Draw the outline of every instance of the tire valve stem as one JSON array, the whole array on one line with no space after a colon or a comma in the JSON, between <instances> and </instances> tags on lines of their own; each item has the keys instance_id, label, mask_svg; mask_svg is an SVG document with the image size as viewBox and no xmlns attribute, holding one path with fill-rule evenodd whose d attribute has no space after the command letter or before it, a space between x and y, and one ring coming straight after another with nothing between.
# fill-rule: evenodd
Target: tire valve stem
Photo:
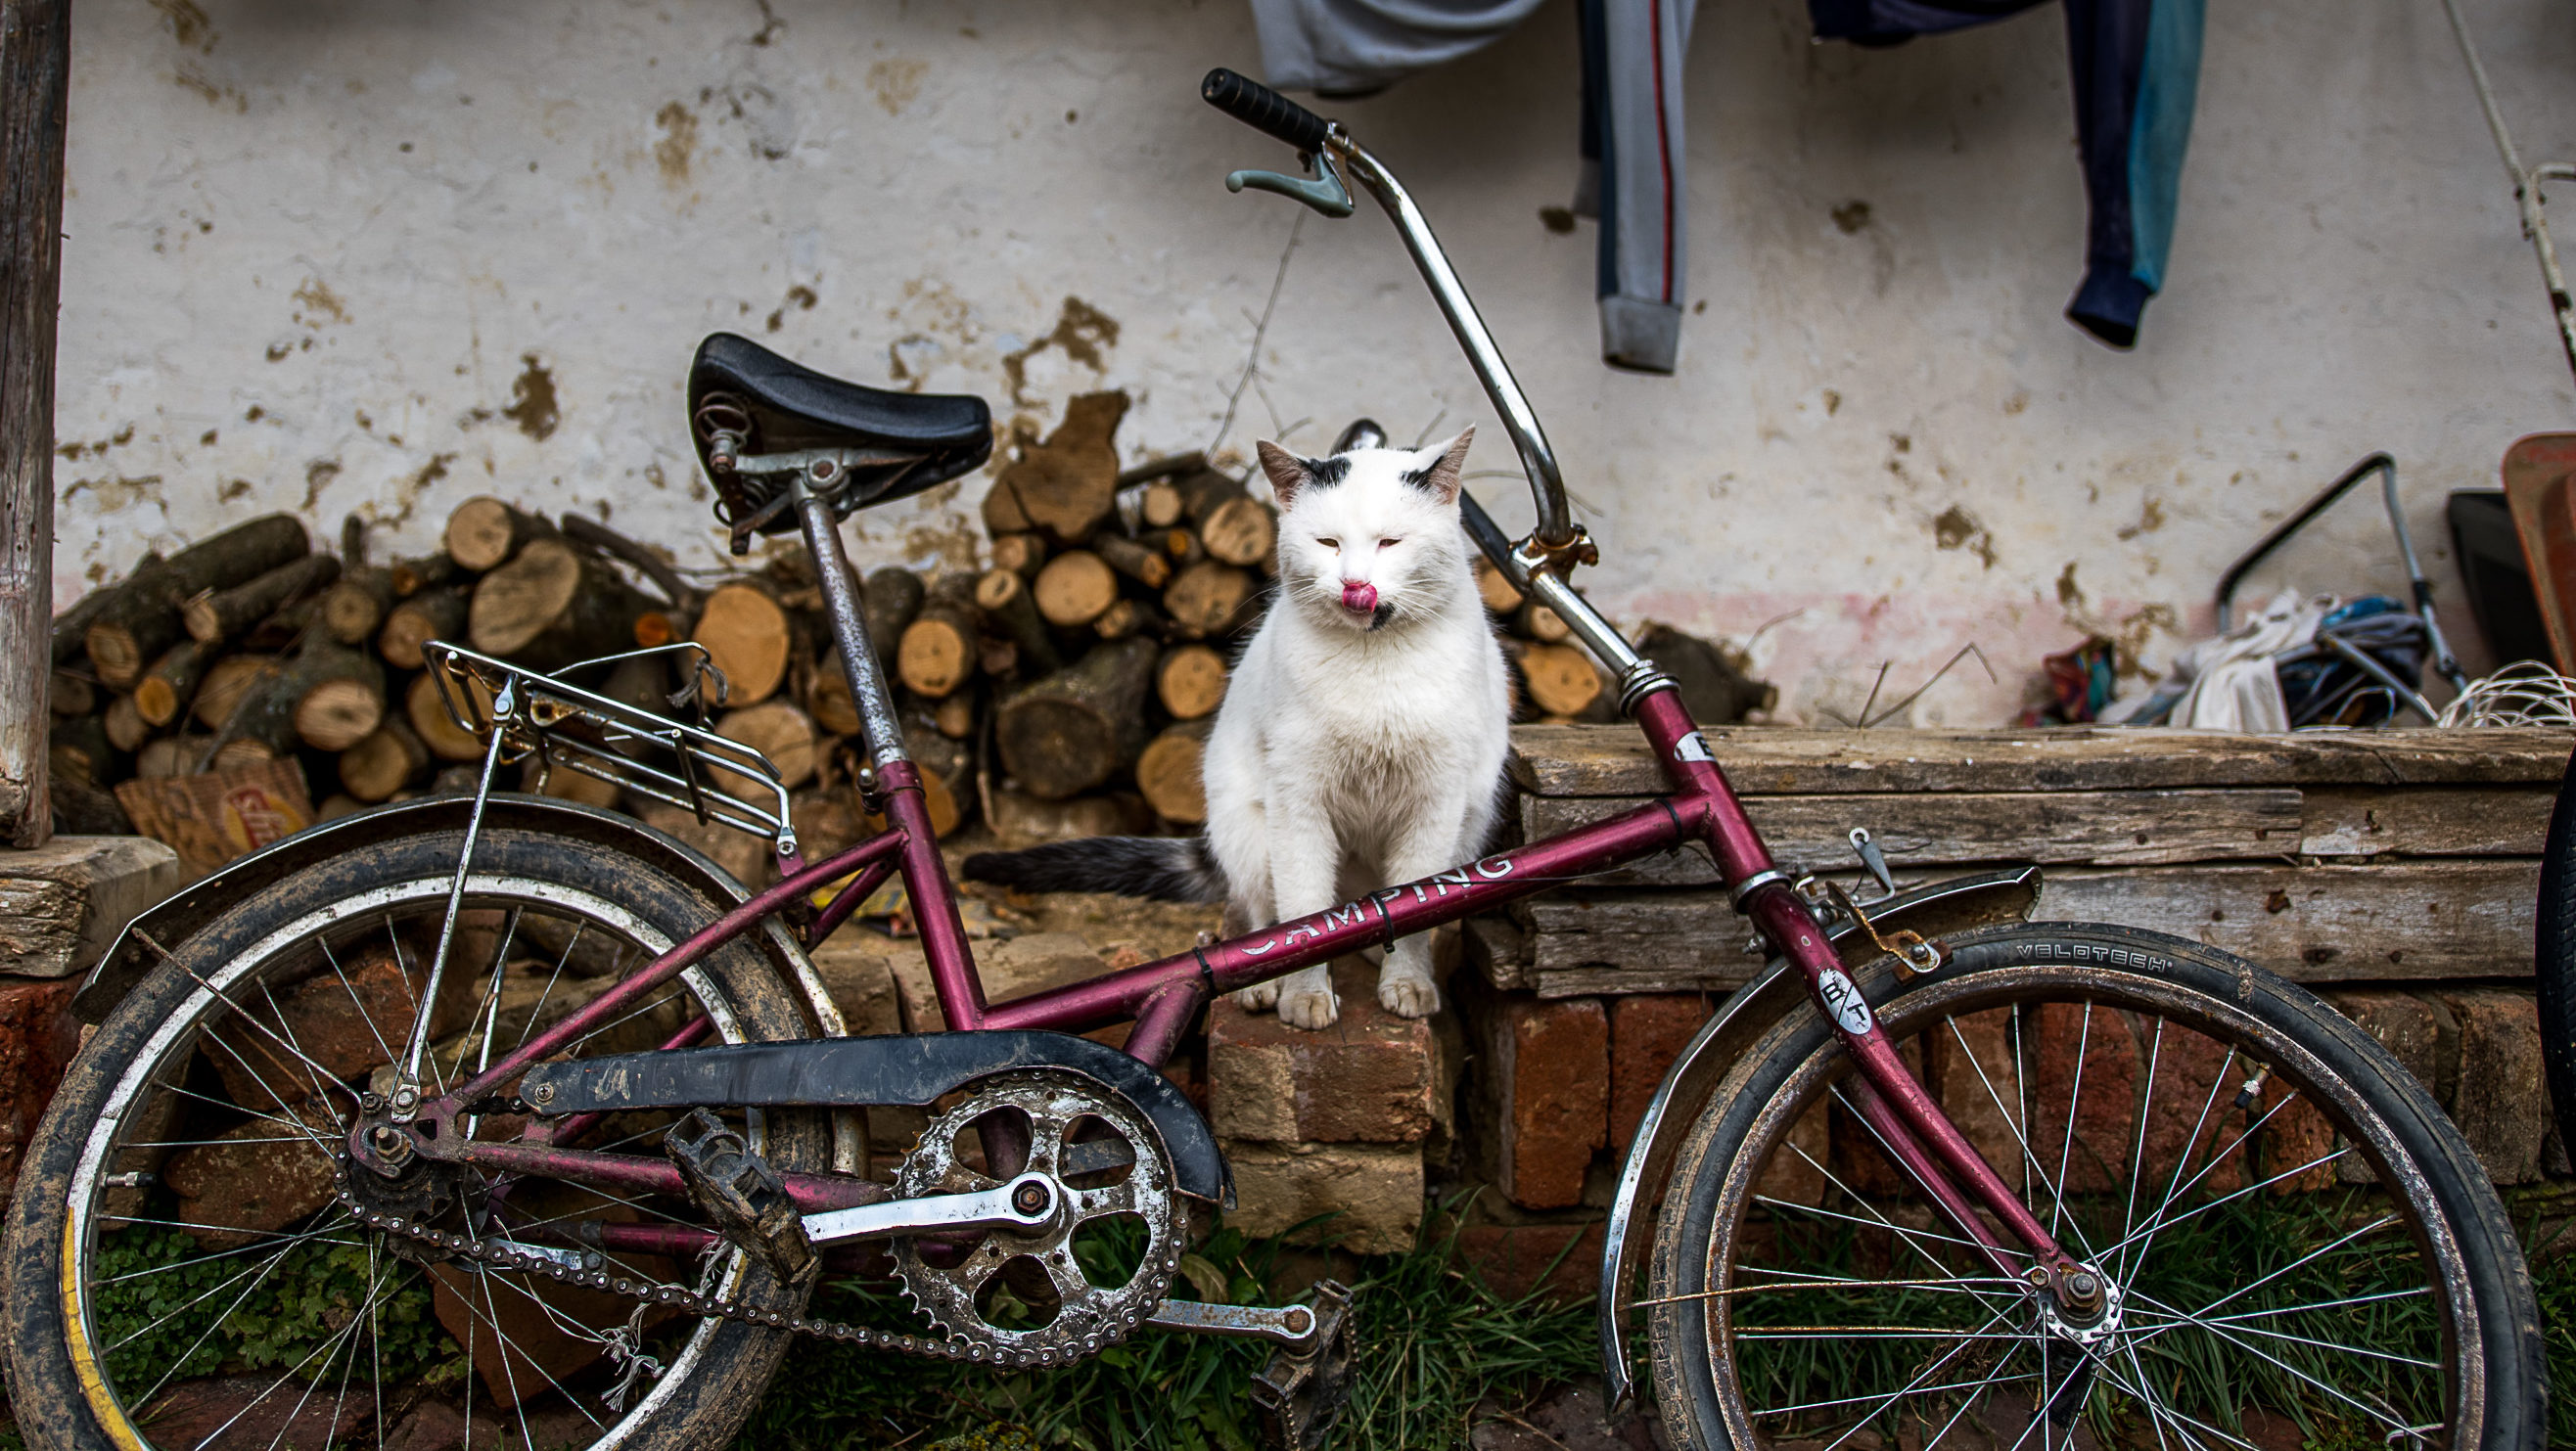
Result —
<instances>
[{"instance_id":1,"label":"tire valve stem","mask_svg":"<svg viewBox=\"0 0 2576 1451\"><path fill-rule=\"evenodd\" d=\"M2234 1100L2234 1106L2237 1110L2251 1113L2259 1102L2268 1079L2269 1071L2268 1065L2257 1064L2253 1074L2244 1082Z\"/></svg>"}]
</instances>

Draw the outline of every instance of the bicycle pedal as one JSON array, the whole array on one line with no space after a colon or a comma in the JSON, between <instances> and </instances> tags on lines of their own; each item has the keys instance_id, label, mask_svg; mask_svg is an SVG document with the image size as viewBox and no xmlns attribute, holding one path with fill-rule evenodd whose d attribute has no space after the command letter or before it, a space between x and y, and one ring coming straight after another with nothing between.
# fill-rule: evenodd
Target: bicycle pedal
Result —
<instances>
[{"instance_id":1,"label":"bicycle pedal","mask_svg":"<svg viewBox=\"0 0 2576 1451\"><path fill-rule=\"evenodd\" d=\"M1313 1308L1319 1322L1316 1335L1302 1353L1280 1348L1249 1386L1261 1444L1269 1451L1320 1451L1346 1407L1351 1388L1350 1376L1354 1322L1354 1293L1333 1280L1315 1284Z\"/></svg>"},{"instance_id":2,"label":"bicycle pedal","mask_svg":"<svg viewBox=\"0 0 2576 1451\"><path fill-rule=\"evenodd\" d=\"M801 1213L786 1192L782 1179L738 1134L705 1109L697 1109L672 1127L664 1139L664 1150L680 1172L694 1202L727 1239L742 1248L787 1286L796 1287L814 1278L820 1265L803 1225Z\"/></svg>"}]
</instances>

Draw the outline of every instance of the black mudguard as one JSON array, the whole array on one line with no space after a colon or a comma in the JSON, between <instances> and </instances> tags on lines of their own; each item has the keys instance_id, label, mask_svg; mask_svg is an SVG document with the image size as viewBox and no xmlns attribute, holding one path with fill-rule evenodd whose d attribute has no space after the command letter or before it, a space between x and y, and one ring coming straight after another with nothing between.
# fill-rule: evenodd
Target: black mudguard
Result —
<instances>
[{"instance_id":1,"label":"black mudguard","mask_svg":"<svg viewBox=\"0 0 2576 1451\"><path fill-rule=\"evenodd\" d=\"M1058 1068L1089 1078L1128 1100L1153 1123L1174 1165L1176 1185L1187 1195L1215 1204L1231 1203L1230 1178L1209 1126L1177 1088L1152 1067L1122 1052L1081 1036L1035 1030L988 1030L714 1047L629 1054L533 1066L523 1077L518 1094L546 1116L639 1109L741 1106L850 1108L877 1105L926 1106L973 1081L1017 1069Z\"/></svg>"}]
</instances>

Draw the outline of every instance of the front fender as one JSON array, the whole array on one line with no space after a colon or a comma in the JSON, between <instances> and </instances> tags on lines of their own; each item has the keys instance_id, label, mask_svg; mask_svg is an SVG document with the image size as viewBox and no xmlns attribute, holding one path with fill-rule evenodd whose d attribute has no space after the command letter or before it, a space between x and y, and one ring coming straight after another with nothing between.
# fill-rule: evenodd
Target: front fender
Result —
<instances>
[{"instance_id":1,"label":"front fender","mask_svg":"<svg viewBox=\"0 0 2576 1451\"><path fill-rule=\"evenodd\" d=\"M1809 1009L1803 982L1777 958L1756 978L1728 998L1675 1060L1646 1110L1627 1153L1606 1225L1597 1314L1604 1364L1606 1398L1614 1407L1634 1394L1626 1345L1626 1295L1633 1275L1651 1247L1653 1215L1675 1159L1716 1087L1748 1048L1789 1013ZM1910 929L1927 938L2028 919L2037 906L2042 885L2039 867L2028 866L1949 879L1912 887L1869 915L1881 927ZM1828 934L1838 949L1861 933L1858 924L1845 920Z\"/></svg>"},{"instance_id":2,"label":"front fender","mask_svg":"<svg viewBox=\"0 0 2576 1451\"><path fill-rule=\"evenodd\" d=\"M382 806L314 826L228 864L139 915L126 927L74 996L71 1010L82 1022L99 1023L160 958L152 943L166 949L257 892L315 863L368 844L432 832L465 829L474 804L472 796L435 796ZM571 838L618 852L675 876L724 906L738 905L752 895L745 885L692 846L627 816L552 797L497 792L488 797L485 824ZM844 1037L848 1029L807 954L774 917L751 938L798 987L817 1037Z\"/></svg>"}]
</instances>

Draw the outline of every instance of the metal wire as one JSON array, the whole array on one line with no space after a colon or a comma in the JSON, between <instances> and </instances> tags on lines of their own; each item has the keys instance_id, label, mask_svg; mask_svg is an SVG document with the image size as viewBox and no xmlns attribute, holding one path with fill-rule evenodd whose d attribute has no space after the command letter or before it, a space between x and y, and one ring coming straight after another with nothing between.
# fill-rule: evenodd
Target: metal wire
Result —
<instances>
[{"instance_id":1,"label":"metal wire","mask_svg":"<svg viewBox=\"0 0 2576 1451\"><path fill-rule=\"evenodd\" d=\"M2576 681L2537 661L2525 661L2506 666L2471 683L2443 709L2436 724L2444 727L2576 726Z\"/></svg>"}]
</instances>

